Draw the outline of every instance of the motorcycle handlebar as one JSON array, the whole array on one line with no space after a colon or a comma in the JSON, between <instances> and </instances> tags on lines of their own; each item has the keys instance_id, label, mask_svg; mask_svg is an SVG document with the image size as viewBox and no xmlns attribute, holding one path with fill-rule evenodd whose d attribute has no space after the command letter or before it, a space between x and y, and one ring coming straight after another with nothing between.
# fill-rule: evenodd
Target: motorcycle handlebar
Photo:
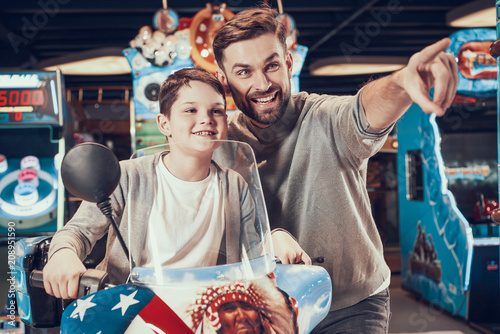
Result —
<instances>
[{"instance_id":1,"label":"motorcycle handlebar","mask_svg":"<svg viewBox=\"0 0 500 334\"><path fill-rule=\"evenodd\" d=\"M78 294L77 299L104 289L110 286L108 276L106 272L100 270L92 269L88 269L80 278ZM29 277L29 284L31 287L44 289L43 280L43 271L39 270L33 270Z\"/></svg>"},{"instance_id":2,"label":"motorcycle handlebar","mask_svg":"<svg viewBox=\"0 0 500 334\"><path fill-rule=\"evenodd\" d=\"M33 270L30 275L29 279L29 283L31 287L40 288L44 288L43 281L43 271L39 270Z\"/></svg>"}]
</instances>

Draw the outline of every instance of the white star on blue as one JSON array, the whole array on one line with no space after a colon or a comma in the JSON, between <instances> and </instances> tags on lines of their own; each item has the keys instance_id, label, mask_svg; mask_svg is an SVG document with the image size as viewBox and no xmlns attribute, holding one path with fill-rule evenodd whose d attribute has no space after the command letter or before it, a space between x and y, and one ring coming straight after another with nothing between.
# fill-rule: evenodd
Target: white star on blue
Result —
<instances>
[{"instance_id":1,"label":"white star on blue","mask_svg":"<svg viewBox=\"0 0 500 334\"><path fill-rule=\"evenodd\" d=\"M124 315L127 310L129 306L139 303L139 300L134 299L135 295L137 294L137 290L131 294L127 296L122 294L120 294L120 302L114 306L111 310L115 310L116 309L121 308L122 313L122 317Z\"/></svg>"}]
</instances>

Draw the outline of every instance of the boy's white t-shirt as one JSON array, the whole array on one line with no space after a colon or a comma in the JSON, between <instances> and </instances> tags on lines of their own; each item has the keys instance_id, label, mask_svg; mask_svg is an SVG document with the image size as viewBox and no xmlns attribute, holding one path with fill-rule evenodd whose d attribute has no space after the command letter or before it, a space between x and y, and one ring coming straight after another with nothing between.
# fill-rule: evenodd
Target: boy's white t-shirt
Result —
<instances>
[{"instance_id":1,"label":"boy's white t-shirt","mask_svg":"<svg viewBox=\"0 0 500 334\"><path fill-rule=\"evenodd\" d=\"M211 164L208 177L201 181L191 182L180 180L170 173L163 163L159 163L156 168L158 184L156 194L148 224L146 246L141 259L141 267L168 268L190 268L216 265L224 229L224 211L221 188L215 165Z\"/></svg>"}]
</instances>

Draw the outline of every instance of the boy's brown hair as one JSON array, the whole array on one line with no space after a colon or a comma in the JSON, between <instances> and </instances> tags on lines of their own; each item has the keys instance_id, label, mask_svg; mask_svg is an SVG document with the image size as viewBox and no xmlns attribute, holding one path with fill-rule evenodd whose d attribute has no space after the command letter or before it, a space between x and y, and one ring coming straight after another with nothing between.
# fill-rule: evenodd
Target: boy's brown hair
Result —
<instances>
[{"instance_id":1,"label":"boy's brown hair","mask_svg":"<svg viewBox=\"0 0 500 334\"><path fill-rule=\"evenodd\" d=\"M265 4L259 7L245 10L238 13L219 29L214 39L213 44L214 55L219 67L223 70L223 54L225 49L230 45L236 42L253 39L261 36L265 34L272 34L276 36L284 51L287 51L286 40L286 28L279 20L279 13Z\"/></svg>"},{"instance_id":2,"label":"boy's brown hair","mask_svg":"<svg viewBox=\"0 0 500 334\"><path fill-rule=\"evenodd\" d=\"M224 106L226 106L225 91L219 80L212 74L206 70L201 68L184 68L169 75L162 85L159 94L160 112L168 118L170 118L171 108L174 103L177 99L179 89L184 86L190 86L190 81L199 81L207 84L210 86L224 98Z\"/></svg>"}]
</instances>

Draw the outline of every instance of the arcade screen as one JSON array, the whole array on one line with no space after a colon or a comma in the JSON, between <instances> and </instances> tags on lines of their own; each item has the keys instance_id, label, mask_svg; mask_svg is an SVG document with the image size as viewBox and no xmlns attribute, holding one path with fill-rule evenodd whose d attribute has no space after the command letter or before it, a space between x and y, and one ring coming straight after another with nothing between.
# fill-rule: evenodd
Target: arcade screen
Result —
<instances>
[{"instance_id":1,"label":"arcade screen","mask_svg":"<svg viewBox=\"0 0 500 334\"><path fill-rule=\"evenodd\" d=\"M58 101L58 92L61 82L60 75L56 72L31 72L27 73L0 73L0 125L20 123L27 124L57 124L62 125L62 117L60 107Z\"/></svg>"},{"instance_id":2,"label":"arcade screen","mask_svg":"<svg viewBox=\"0 0 500 334\"><path fill-rule=\"evenodd\" d=\"M443 117L435 118L441 134L441 150L449 189L455 197L458 208L470 223L478 222L474 214L474 207L482 195L485 200L491 199L498 200L498 194L497 123L496 99L490 98L481 98L472 103L454 104Z\"/></svg>"}]
</instances>

